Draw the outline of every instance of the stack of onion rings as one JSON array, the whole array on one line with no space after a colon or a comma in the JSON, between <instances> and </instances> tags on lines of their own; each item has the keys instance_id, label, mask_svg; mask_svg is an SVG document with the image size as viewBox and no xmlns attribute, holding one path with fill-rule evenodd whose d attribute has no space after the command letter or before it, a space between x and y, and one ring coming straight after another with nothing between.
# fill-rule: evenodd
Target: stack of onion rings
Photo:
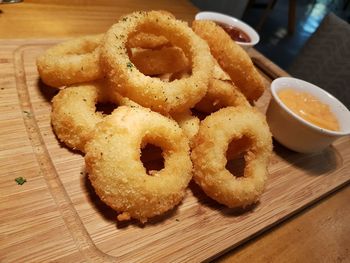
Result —
<instances>
[{"instance_id":1,"label":"stack of onion rings","mask_svg":"<svg viewBox=\"0 0 350 263\"><path fill-rule=\"evenodd\" d=\"M263 90L259 76L247 54L236 46L219 30L209 22L207 31L203 28L206 22L193 22L194 33L186 23L175 19L173 15L165 11L137 12L124 16L103 35L85 37L65 42L47 50L37 61L38 71L43 81L48 85L62 88L52 101L51 122L57 137L69 147L80 150L84 155L90 181L101 200L119 212L118 220L136 219L144 223L150 218L162 214L180 203L193 173L196 181L210 197L230 207L246 206L256 202L264 189L267 173L268 158L271 151L271 136L263 116L250 104L260 96ZM147 171L142 162L160 157L149 148L147 158L140 157L142 151L149 144L161 147L164 166L158 170ZM228 159L234 158L245 152L246 167L243 178L235 178L226 170L225 165ZM96 110L96 103L112 102L120 106L108 116ZM225 41L214 44L213 37Z\"/></svg>"}]
</instances>

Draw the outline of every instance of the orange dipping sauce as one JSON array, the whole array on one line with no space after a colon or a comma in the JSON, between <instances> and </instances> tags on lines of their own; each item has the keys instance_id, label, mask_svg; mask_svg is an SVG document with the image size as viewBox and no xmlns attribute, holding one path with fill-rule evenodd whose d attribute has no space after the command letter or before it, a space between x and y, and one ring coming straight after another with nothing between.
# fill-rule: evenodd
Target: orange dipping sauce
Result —
<instances>
[{"instance_id":1,"label":"orange dipping sauce","mask_svg":"<svg viewBox=\"0 0 350 263\"><path fill-rule=\"evenodd\" d=\"M338 121L334 115L330 110L329 106L321 102L313 96L305 92L299 92L294 90L290 88L286 88L278 91L278 96L285 105L293 112L305 120L319 127L333 131L339 131L339 125Z\"/></svg>"}]
</instances>

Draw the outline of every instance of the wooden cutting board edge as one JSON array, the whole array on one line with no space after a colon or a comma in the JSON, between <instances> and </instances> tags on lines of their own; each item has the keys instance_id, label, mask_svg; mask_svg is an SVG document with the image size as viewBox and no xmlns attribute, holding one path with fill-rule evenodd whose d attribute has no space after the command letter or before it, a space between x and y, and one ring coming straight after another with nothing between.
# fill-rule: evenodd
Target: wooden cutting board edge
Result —
<instances>
[{"instance_id":1,"label":"wooden cutting board edge","mask_svg":"<svg viewBox=\"0 0 350 263\"><path fill-rule=\"evenodd\" d=\"M92 259L96 262L100 262L115 261L114 257L107 254L98 249L94 243L82 222L74 206L61 181L49 154L36 121L35 118L23 118L27 133L32 145L36 159L53 199L54 199L58 209L65 224L78 249L85 259ZM48 46L58 42L57 40L53 40L45 41L43 45L42 40L34 40L33 42L20 46L13 51L13 63L16 82L16 89L18 93L19 102L22 112L28 112L33 113L34 111L31 104L27 85L22 53L26 48L41 46ZM14 40L20 42L23 40Z\"/></svg>"}]
</instances>

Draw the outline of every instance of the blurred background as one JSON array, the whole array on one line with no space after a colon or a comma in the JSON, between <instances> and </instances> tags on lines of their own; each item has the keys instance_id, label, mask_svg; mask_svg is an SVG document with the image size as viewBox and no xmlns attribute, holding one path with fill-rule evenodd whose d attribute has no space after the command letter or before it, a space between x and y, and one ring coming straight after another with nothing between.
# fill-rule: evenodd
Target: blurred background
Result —
<instances>
[{"instance_id":1,"label":"blurred background","mask_svg":"<svg viewBox=\"0 0 350 263\"><path fill-rule=\"evenodd\" d=\"M193 4L203 11L215 11L234 16L244 21L254 27L260 35L260 42L255 48L282 68L288 70L292 62L306 42L319 26L323 19L328 13L332 12L344 20L348 23L350 22L350 0L267 0L237 0L233 1L227 0L192 0Z\"/></svg>"}]
</instances>

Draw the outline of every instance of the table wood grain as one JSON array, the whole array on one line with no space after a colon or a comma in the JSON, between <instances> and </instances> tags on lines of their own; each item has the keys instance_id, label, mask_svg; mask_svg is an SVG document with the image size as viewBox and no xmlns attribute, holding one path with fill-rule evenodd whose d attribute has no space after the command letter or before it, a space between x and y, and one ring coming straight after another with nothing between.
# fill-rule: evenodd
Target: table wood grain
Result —
<instances>
[{"instance_id":1,"label":"table wood grain","mask_svg":"<svg viewBox=\"0 0 350 263\"><path fill-rule=\"evenodd\" d=\"M278 225L248 242L233 250L228 251L216 261L222 262L350 262L350 208L349 204L350 196L350 188L346 186L312 206L299 213L284 223ZM106 31L117 19L122 14L137 10L164 9L171 11L179 18L190 22L197 10L189 1L155 1L127 0L109 1L105 0L93 1L64 0L60 1L39 0L25 1L18 4L0 4L0 39L18 39L58 38L73 37L82 35L100 33ZM6 167L1 167L1 177L5 174ZM1 255L7 251L0 251Z\"/></svg>"}]
</instances>

